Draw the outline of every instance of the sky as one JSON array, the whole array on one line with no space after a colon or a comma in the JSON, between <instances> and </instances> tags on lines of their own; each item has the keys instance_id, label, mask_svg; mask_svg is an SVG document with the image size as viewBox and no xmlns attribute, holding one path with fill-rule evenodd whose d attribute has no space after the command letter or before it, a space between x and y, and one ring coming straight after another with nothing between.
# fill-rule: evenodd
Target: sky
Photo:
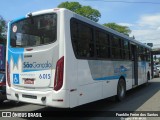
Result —
<instances>
[{"instance_id":1,"label":"sky","mask_svg":"<svg viewBox=\"0 0 160 120\"><path fill-rule=\"evenodd\" d=\"M1 0L0 9L0 14L6 21L10 21L17 18L25 16L27 13L47 9L56 8L60 3L68 1L71 2L75 1L80 3L82 5L86 6L90 6L95 9L99 10L100 14L101 12L101 17L98 23L102 24L112 22L114 22L120 25L124 25L129 27L132 31L131 35L130 33L131 38L134 34L135 39L143 43L153 43L155 47L160 46L160 0Z\"/></svg>"}]
</instances>

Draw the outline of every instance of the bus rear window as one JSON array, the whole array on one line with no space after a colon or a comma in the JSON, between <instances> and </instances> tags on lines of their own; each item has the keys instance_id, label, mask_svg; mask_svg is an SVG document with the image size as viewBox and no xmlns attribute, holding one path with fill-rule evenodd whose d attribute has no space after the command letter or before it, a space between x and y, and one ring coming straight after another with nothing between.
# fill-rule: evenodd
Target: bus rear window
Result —
<instances>
[{"instance_id":1,"label":"bus rear window","mask_svg":"<svg viewBox=\"0 0 160 120\"><path fill-rule=\"evenodd\" d=\"M32 16L30 17L14 23L11 26L11 34L10 45L13 47L24 47L37 46L51 43L56 41L57 37L57 15L55 14L44 14L46 15Z\"/></svg>"}]
</instances>

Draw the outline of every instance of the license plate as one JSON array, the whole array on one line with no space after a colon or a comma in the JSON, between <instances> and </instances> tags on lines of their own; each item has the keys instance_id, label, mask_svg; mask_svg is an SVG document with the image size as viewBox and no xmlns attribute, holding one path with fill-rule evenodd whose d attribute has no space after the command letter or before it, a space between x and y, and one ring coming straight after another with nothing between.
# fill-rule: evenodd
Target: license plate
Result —
<instances>
[{"instance_id":1,"label":"license plate","mask_svg":"<svg viewBox=\"0 0 160 120\"><path fill-rule=\"evenodd\" d=\"M28 78L24 80L24 84L34 84L34 79L30 79Z\"/></svg>"},{"instance_id":2,"label":"license plate","mask_svg":"<svg viewBox=\"0 0 160 120\"><path fill-rule=\"evenodd\" d=\"M22 97L34 99L37 99L37 96L30 95L26 95L22 94Z\"/></svg>"}]
</instances>

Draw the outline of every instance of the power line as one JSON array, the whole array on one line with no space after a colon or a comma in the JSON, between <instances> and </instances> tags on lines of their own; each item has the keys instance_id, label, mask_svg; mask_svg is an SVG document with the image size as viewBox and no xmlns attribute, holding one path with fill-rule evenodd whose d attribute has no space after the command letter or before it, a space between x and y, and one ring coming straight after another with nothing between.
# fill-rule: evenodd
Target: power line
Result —
<instances>
[{"instance_id":1,"label":"power line","mask_svg":"<svg viewBox=\"0 0 160 120\"><path fill-rule=\"evenodd\" d=\"M120 0L122 1L116 1L118 0L115 1L111 0L113 1L107 0L84 0L87 1L99 1L100 2L101 1L106 2L119 3L123 3L136 4L151 4L160 5L160 2L151 2L141 1L137 2L131 1L124 1Z\"/></svg>"}]
</instances>

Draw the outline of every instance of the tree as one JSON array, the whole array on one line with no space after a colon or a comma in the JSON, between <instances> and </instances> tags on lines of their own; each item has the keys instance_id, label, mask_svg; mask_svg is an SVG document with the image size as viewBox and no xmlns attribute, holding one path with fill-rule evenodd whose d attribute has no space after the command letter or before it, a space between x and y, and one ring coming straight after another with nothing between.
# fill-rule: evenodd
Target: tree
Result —
<instances>
[{"instance_id":1,"label":"tree","mask_svg":"<svg viewBox=\"0 0 160 120\"><path fill-rule=\"evenodd\" d=\"M68 2L63 2L57 6L59 7L57 8L65 8L70 10L74 12L90 19L96 22L98 22L100 17L101 17L101 15L99 11L90 7L91 6L83 6L78 2L70 2L66 1Z\"/></svg>"},{"instance_id":2,"label":"tree","mask_svg":"<svg viewBox=\"0 0 160 120\"><path fill-rule=\"evenodd\" d=\"M131 29L130 31L129 27L125 26L122 26L115 23L107 23L103 24L103 25L117 31L126 35L129 36L129 33L131 33Z\"/></svg>"},{"instance_id":3,"label":"tree","mask_svg":"<svg viewBox=\"0 0 160 120\"><path fill-rule=\"evenodd\" d=\"M2 18L4 17L0 16L0 36L4 36L2 35L5 34L7 30L7 22Z\"/></svg>"}]
</instances>

